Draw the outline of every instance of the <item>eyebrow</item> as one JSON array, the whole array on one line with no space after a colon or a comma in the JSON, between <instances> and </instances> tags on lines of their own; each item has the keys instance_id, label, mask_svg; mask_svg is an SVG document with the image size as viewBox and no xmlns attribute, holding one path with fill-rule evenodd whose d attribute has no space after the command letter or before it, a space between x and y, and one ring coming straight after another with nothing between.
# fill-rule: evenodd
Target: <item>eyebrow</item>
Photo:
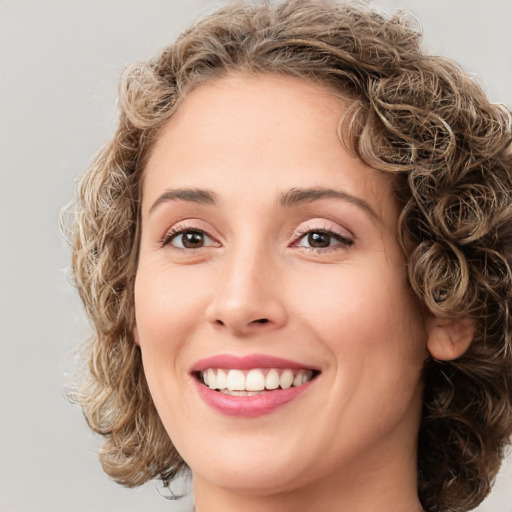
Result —
<instances>
[{"instance_id":1,"label":"eyebrow","mask_svg":"<svg viewBox=\"0 0 512 512\"><path fill-rule=\"evenodd\" d=\"M217 203L215 194L211 191L200 189L190 189L187 188L183 189L169 189L159 196L149 209L148 213L152 213L159 205L176 200L181 200L200 204L213 205Z\"/></svg>"},{"instance_id":2,"label":"eyebrow","mask_svg":"<svg viewBox=\"0 0 512 512\"><path fill-rule=\"evenodd\" d=\"M380 221L381 219L374 209L364 200L341 190L320 187L318 188L294 188L281 195L279 201L282 206L289 207L326 198L340 199L358 206L371 216Z\"/></svg>"},{"instance_id":3,"label":"eyebrow","mask_svg":"<svg viewBox=\"0 0 512 512\"><path fill-rule=\"evenodd\" d=\"M279 196L279 202L282 206L287 208L302 204L311 202L322 199L331 198L344 200L357 206L376 219L381 220L380 216L376 212L366 201L341 190L319 187L315 188L293 188ZM212 205L217 204L216 196L214 192L202 189L194 189L185 188L181 189L169 189L159 196L151 206L148 213L152 213L159 205L176 200L181 200L199 204Z\"/></svg>"}]
</instances>

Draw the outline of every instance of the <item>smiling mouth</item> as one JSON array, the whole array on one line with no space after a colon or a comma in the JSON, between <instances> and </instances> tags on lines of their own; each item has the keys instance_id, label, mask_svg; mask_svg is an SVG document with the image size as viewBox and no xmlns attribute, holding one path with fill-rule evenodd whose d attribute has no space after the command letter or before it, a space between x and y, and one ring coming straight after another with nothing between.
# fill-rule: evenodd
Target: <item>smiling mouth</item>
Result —
<instances>
[{"instance_id":1,"label":"smiling mouth","mask_svg":"<svg viewBox=\"0 0 512 512\"><path fill-rule=\"evenodd\" d=\"M237 396L250 396L262 394L281 389L288 389L292 387L299 387L315 378L320 372L315 370L303 369L297 370L289 369L267 368L256 368L248 370L213 368L209 368L195 373L196 378L203 384L212 390L228 395Z\"/></svg>"}]
</instances>

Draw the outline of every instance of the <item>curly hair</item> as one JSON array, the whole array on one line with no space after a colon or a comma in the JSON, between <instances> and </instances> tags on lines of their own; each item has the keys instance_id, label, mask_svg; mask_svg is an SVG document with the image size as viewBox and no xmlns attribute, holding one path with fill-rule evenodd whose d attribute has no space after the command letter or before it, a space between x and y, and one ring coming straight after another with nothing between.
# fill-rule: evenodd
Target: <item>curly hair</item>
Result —
<instances>
[{"instance_id":1,"label":"curly hair","mask_svg":"<svg viewBox=\"0 0 512 512\"><path fill-rule=\"evenodd\" d=\"M428 55L421 47L421 29L407 13L384 14L365 4L341 4L328 0L291 0L278 4L238 2L230 4L194 24L152 60L131 65L122 76L119 92L119 120L117 131L79 182L71 219L66 228L72 248L72 275L95 330L88 348L87 372L77 399L91 428L105 439L100 455L104 470L122 485L135 486L158 476L167 484L186 467L157 416L144 376L140 351L133 338L134 285L137 263L141 184L144 167L158 134L190 90L200 84L234 73L259 74L270 73L316 81L341 93L352 102L343 120L347 135L342 140L352 153L376 170L394 174L395 191L401 210L398 226L399 238L408 260L409 283L416 295L438 318L474 320L476 327L471 347L458 360L442 362L429 357L423 371L425 390L418 446L418 493L423 507L430 512L465 511L476 507L488 494L512 432L512 344L511 331L512 271L512 114L506 107L490 103L477 80L447 58Z\"/></svg>"}]
</instances>

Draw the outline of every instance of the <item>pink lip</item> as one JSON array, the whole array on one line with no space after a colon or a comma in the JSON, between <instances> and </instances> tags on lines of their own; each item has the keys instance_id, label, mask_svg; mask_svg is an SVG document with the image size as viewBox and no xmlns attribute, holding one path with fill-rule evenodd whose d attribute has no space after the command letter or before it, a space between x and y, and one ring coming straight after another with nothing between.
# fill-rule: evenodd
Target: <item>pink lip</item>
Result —
<instances>
[{"instance_id":1,"label":"pink lip","mask_svg":"<svg viewBox=\"0 0 512 512\"><path fill-rule=\"evenodd\" d=\"M292 369L296 370L305 369L311 369L316 370L316 368L296 362L272 356L261 354L255 354L242 357L225 354L222 354L203 359L195 363L191 369L191 372L196 372L203 371L209 368L236 369L247 370L254 368L263 368Z\"/></svg>"},{"instance_id":2,"label":"pink lip","mask_svg":"<svg viewBox=\"0 0 512 512\"><path fill-rule=\"evenodd\" d=\"M246 396L237 396L227 395L209 388L194 377L193 380L199 395L205 403L218 412L230 416L250 418L268 414L294 400L307 391L316 379L311 380L300 386L270 391L258 395ZM318 370L316 368L293 361L261 354L257 354L241 357L225 354L222 354L203 359L195 363L191 369L192 374L212 368L248 370L254 368L268 368L301 370L305 369Z\"/></svg>"},{"instance_id":3,"label":"pink lip","mask_svg":"<svg viewBox=\"0 0 512 512\"><path fill-rule=\"evenodd\" d=\"M266 392L259 395L247 396L235 396L227 395L209 388L195 379L195 385L200 396L204 401L208 405L218 412L228 416L251 418L270 413L283 406L302 395L312 384L315 380L309 381L300 386L286 389L280 389Z\"/></svg>"}]
</instances>

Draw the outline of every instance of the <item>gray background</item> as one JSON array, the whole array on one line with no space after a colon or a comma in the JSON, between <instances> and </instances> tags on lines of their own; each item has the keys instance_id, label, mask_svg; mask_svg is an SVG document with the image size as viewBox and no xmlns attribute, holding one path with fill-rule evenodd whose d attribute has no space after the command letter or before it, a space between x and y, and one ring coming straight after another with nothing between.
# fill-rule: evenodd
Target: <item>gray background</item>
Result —
<instances>
[{"instance_id":1,"label":"gray background","mask_svg":"<svg viewBox=\"0 0 512 512\"><path fill-rule=\"evenodd\" d=\"M191 499L177 503L162 499L154 482L134 491L119 487L102 473L94 451L98 444L89 434L78 407L69 405L63 397L67 371L73 366L70 352L88 330L75 291L69 286L65 275L68 253L57 227L58 211L70 199L76 177L86 168L94 153L106 141L115 124L115 98L118 75L128 63L154 54L212 2L208 1L148 0L0 0L0 423L0 512L151 512L191 510ZM414 11L423 23L426 41L432 52L451 56L485 79L492 99L512 105L512 0L382 0L375 3L384 7L402 7ZM479 508L480 512L512 512L512 463L509 458L489 499Z\"/></svg>"}]
</instances>

